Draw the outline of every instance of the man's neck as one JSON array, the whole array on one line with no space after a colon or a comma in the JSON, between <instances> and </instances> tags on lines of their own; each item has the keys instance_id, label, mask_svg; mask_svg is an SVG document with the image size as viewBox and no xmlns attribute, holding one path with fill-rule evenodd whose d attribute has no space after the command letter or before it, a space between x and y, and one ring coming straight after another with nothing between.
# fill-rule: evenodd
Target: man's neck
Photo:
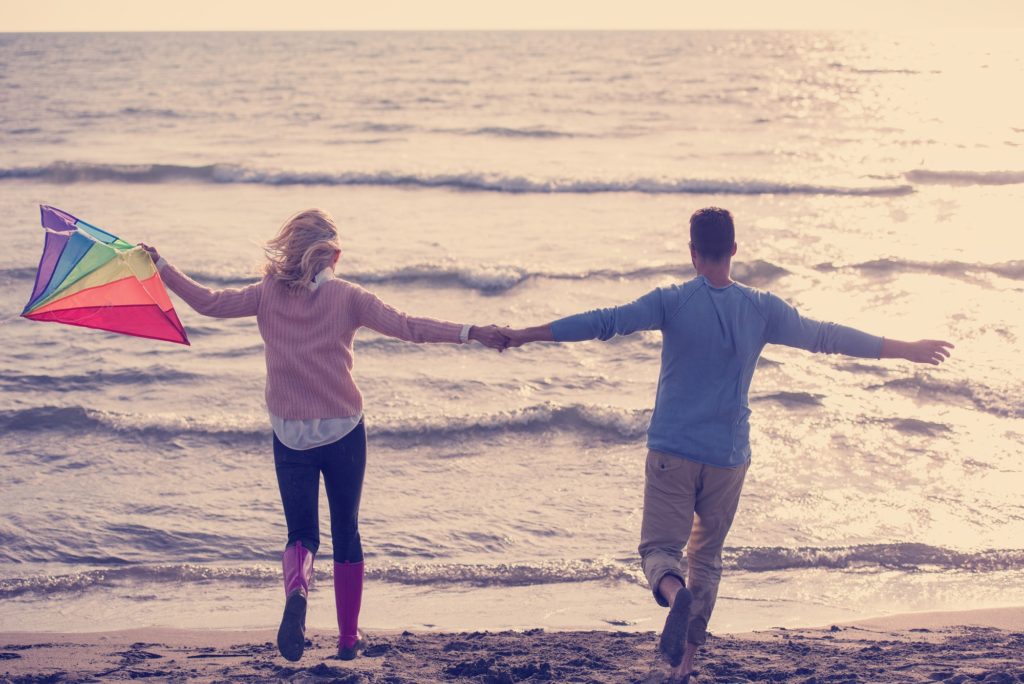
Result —
<instances>
[{"instance_id":1,"label":"man's neck","mask_svg":"<svg viewBox=\"0 0 1024 684\"><path fill-rule=\"evenodd\" d=\"M733 282L730 276L731 263L727 260L721 263L709 264L702 264L701 268L697 269L698 274L704 277L712 286L720 288L728 286Z\"/></svg>"}]
</instances>

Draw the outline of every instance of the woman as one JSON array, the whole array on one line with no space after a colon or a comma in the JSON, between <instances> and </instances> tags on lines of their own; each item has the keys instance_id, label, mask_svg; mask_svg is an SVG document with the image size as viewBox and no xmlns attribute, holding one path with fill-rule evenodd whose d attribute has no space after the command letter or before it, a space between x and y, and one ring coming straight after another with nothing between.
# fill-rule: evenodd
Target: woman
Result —
<instances>
[{"instance_id":1,"label":"woman","mask_svg":"<svg viewBox=\"0 0 1024 684\"><path fill-rule=\"evenodd\" d=\"M365 466L366 445L361 394L352 376L354 334L361 326L409 342L465 343L472 339L502 351L508 342L495 326L480 327L407 316L357 285L333 277L341 253L337 226L329 213L313 208L292 216L265 248L268 261L261 281L240 289L211 290L203 287L166 262L152 246L140 245L152 255L164 283L200 314L221 318L255 316L265 345L267 373L266 400L272 426L275 467L289 535L282 559L286 604L278 635L278 649L287 660L297 661L303 653L307 595L319 542L317 507L321 471L329 501L333 547L335 599L339 629L338 657L353 660L363 643L357 625L363 582L363 555L358 529L358 511Z\"/></svg>"}]
</instances>

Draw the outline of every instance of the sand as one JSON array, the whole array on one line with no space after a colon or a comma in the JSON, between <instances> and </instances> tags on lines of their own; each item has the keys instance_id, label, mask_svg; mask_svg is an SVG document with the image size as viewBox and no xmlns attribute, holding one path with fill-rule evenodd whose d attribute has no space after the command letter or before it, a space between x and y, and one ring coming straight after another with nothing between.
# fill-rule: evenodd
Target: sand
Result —
<instances>
[{"instance_id":1,"label":"sand","mask_svg":"<svg viewBox=\"0 0 1024 684\"><path fill-rule=\"evenodd\" d=\"M667 682L668 669L655 656L655 633L607 631L546 631L446 633L371 633L367 651L356 661L344 662L334 659L334 636L326 632L311 632L306 653L300 663L288 663L279 656L273 643L274 631L177 630L156 628L97 633L0 633L0 670L3 682L47 682L146 679L153 681L266 681L358 683L470 682L496 684L518 682ZM921 613L819 628L779 629L735 635L712 635L701 653L695 682L883 682L999 683L1024 682L1024 607L955 613Z\"/></svg>"}]
</instances>

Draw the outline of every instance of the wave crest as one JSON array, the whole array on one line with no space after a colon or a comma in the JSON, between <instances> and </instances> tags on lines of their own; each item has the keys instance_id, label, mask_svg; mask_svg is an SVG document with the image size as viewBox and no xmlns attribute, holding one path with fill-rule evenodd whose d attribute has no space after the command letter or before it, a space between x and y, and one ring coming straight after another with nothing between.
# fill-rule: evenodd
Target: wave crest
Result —
<instances>
[{"instance_id":1,"label":"wave crest","mask_svg":"<svg viewBox=\"0 0 1024 684\"><path fill-rule=\"evenodd\" d=\"M543 584L605 580L642 583L641 571L610 561L567 560L532 563L482 564L425 563L398 564L391 562L375 562L366 566L366 577L371 580L411 585L521 586ZM62 575L40 575L23 578L0 579L0 597L5 599L28 594L50 594L101 589L132 582L167 583L233 582L250 586L261 586L279 582L280 568L270 565L255 565L235 567L221 567L189 563L155 565L132 565L90 570ZM317 567L314 579L327 583L331 581L331 570Z\"/></svg>"},{"instance_id":2,"label":"wave crest","mask_svg":"<svg viewBox=\"0 0 1024 684\"><path fill-rule=\"evenodd\" d=\"M560 405L548 403L497 413L455 416L423 416L384 418L370 424L368 429L375 437L399 440L457 436L467 437L497 432L542 433L552 430L570 430L622 440L637 440L644 437L651 411L579 404ZM187 436L216 438L226 436L244 439L265 440L269 429L264 414L246 416L222 415L195 417L170 414L119 413L78 406L43 406L0 411L0 431L44 431L74 432L84 430L117 433L131 432L137 436L163 439Z\"/></svg>"},{"instance_id":3,"label":"wave crest","mask_svg":"<svg viewBox=\"0 0 1024 684\"><path fill-rule=\"evenodd\" d=\"M944 398L963 403L989 414L1002 417L1017 418L1024 417L1024 408L1019 401L1016 392L1003 392L961 381L951 380L947 382L922 375L910 377L898 378L867 387L873 390L881 389L892 390L908 395L925 397L931 401Z\"/></svg>"},{"instance_id":4,"label":"wave crest","mask_svg":"<svg viewBox=\"0 0 1024 684\"><path fill-rule=\"evenodd\" d=\"M733 547L724 550L724 567L730 571L751 572L777 572L810 569L849 570L897 570L909 572L995 572L1024 570L1024 549L959 551L915 543L899 543L832 547ZM524 586L544 584L606 581L645 585L639 564L629 560L581 559L497 564L403 563L375 560L367 566L367 579L400 584L430 586L462 585L477 586ZM183 563L155 565L122 565L62 575L45 575L0 579L0 598L6 599L28 594L51 594L101 589L132 582L171 583L233 582L254 587L279 582L279 568L264 564L230 567ZM318 581L330 582L330 571L323 566L315 571Z\"/></svg>"},{"instance_id":5,"label":"wave crest","mask_svg":"<svg viewBox=\"0 0 1024 684\"><path fill-rule=\"evenodd\" d=\"M915 571L935 570L981 572L991 572L1024 569L1024 549L1004 549L964 552L918 543L895 543L891 544L871 544L841 547L741 547L727 550L726 566L736 570L759 572L813 568L840 569L865 568L893 569Z\"/></svg>"},{"instance_id":6,"label":"wave crest","mask_svg":"<svg viewBox=\"0 0 1024 684\"><path fill-rule=\"evenodd\" d=\"M913 183L963 186L972 185L1007 185L1024 183L1024 171L993 170L989 171L942 171L923 169L914 169L905 174L906 180Z\"/></svg>"},{"instance_id":7,"label":"wave crest","mask_svg":"<svg viewBox=\"0 0 1024 684\"><path fill-rule=\"evenodd\" d=\"M101 369L91 372L56 375L10 372L0 376L0 388L11 391L38 391L40 387L45 387L47 391L60 392L97 390L112 385L143 385L155 383L191 381L200 378L195 374L161 366L156 366L144 370L136 369L105 370Z\"/></svg>"},{"instance_id":8,"label":"wave crest","mask_svg":"<svg viewBox=\"0 0 1024 684\"><path fill-rule=\"evenodd\" d=\"M114 164L71 162L54 162L43 166L0 168L0 179L35 179L63 183L105 181L129 183L155 183L188 181L202 183L244 183L272 185L384 186L435 188L527 194L531 193L554 194L630 193L653 194L732 194L747 195L782 194L877 196L895 196L913 193L913 188L905 184L840 186L752 179L692 179L653 178L609 179L549 178L501 175L497 173L475 172L429 174L394 171L358 172L294 171L259 169L230 164L215 164L196 166L165 164Z\"/></svg>"},{"instance_id":9,"label":"wave crest","mask_svg":"<svg viewBox=\"0 0 1024 684\"><path fill-rule=\"evenodd\" d=\"M456 285L490 293L507 291L527 281L536 280L584 281L596 279L615 280L629 280L666 276L682 280L692 277L694 273L690 267L681 263L656 265L629 269L606 268L575 271L528 270L522 267L511 265L477 266L467 265L452 261L441 261L403 266L388 270L355 272L347 273L345 277L359 284L371 284L421 282L437 285ZM733 274L736 279L755 286L767 284L789 273L786 269L763 260L736 263L733 268Z\"/></svg>"},{"instance_id":10,"label":"wave crest","mask_svg":"<svg viewBox=\"0 0 1024 684\"><path fill-rule=\"evenodd\" d=\"M670 277L681 281L694 277L694 272L690 266L681 262L630 268L602 268L576 271L534 270L512 264L473 264L451 259L443 259L380 269L355 270L342 272L341 277L364 286L386 284L418 283L441 287L461 287L489 294L503 293L531 280L584 281L598 279L619 281L624 280ZM767 285L790 272L786 269L763 259L733 264L733 277L737 280L758 287ZM201 271L190 274L201 282L222 287L241 287L256 281L256 275ZM0 280L29 281L35 277L36 269L15 267L0 270Z\"/></svg>"},{"instance_id":11,"label":"wave crest","mask_svg":"<svg viewBox=\"0 0 1024 684\"><path fill-rule=\"evenodd\" d=\"M511 138L538 138L545 139L581 137L580 134L542 128L518 128L494 126L471 129L463 129L450 131L467 135L478 135Z\"/></svg>"},{"instance_id":12,"label":"wave crest","mask_svg":"<svg viewBox=\"0 0 1024 684\"><path fill-rule=\"evenodd\" d=\"M960 279L966 278L978 274L990 274L1013 280L1024 280L1024 260L1017 260L998 263L974 263L948 260L933 262L918 261L894 258L885 258L851 264L822 263L815 266L816 271L829 272L845 269L851 269L887 275L906 273L925 273Z\"/></svg>"}]
</instances>

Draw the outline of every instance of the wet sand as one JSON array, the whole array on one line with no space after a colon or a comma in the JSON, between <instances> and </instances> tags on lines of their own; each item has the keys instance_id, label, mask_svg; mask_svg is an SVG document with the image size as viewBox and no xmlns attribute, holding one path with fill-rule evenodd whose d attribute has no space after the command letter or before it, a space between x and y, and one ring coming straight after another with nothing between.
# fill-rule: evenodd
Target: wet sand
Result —
<instances>
[{"instance_id":1,"label":"wet sand","mask_svg":"<svg viewBox=\"0 0 1024 684\"><path fill-rule=\"evenodd\" d=\"M522 682L654 683L667 681L668 669L656 657L654 633L609 631L424 633L371 633L367 650L356 661L344 662L334 659L334 636L326 632L311 632L306 653L299 663L288 663L277 654L273 630L238 631L153 629L84 634L0 633L0 680L7 682L47 682L143 679L154 681L285 681L360 684L448 682L499 684ZM819 628L779 629L736 635L712 635L701 653L695 682L799 682L805 684L847 682L926 682L1007 684L1024 681L1024 608L964 612L914 614Z\"/></svg>"}]
</instances>

